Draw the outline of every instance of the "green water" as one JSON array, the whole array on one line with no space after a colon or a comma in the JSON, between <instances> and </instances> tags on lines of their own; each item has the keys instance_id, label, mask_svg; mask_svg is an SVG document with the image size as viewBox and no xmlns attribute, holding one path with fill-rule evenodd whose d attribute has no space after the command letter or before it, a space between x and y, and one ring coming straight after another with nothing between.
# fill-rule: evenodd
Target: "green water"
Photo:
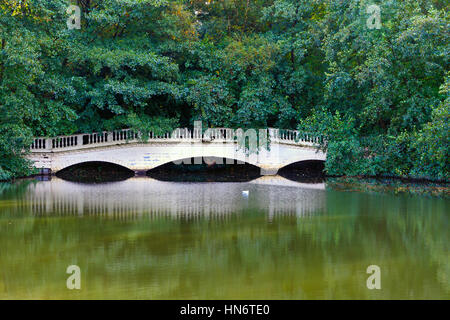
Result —
<instances>
[{"instance_id":1,"label":"green water","mask_svg":"<svg viewBox=\"0 0 450 320\"><path fill-rule=\"evenodd\" d=\"M450 299L450 268L448 250L449 200L434 197L333 191L322 185L303 185L280 178L264 178L248 183L180 183L160 182L147 178L133 178L122 182L94 185L78 184L59 180L0 185L0 299L285 299ZM381 290L369 290L366 285L368 265L379 265L381 272ZM81 290L68 290L66 268L74 264L81 268ZM242 190L249 190L248 197L243 196Z\"/></svg>"}]
</instances>

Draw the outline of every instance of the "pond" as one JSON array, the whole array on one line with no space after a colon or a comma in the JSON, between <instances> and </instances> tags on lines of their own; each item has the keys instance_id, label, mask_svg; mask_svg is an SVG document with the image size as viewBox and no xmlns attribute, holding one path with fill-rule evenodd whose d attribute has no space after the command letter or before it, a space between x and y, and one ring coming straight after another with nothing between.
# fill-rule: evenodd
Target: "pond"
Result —
<instances>
[{"instance_id":1,"label":"pond","mask_svg":"<svg viewBox=\"0 0 450 320\"><path fill-rule=\"evenodd\" d=\"M307 184L292 181L277 176L259 178L248 182L194 183L164 182L145 177L138 177L119 182L96 184L81 184L53 178L49 181L27 181L0 185L0 299L446 299L450 298L450 266L448 252L449 199L421 195L355 192L330 189L325 183ZM81 290L69 290L65 284L69 275L65 272L70 264L79 266L81 274ZM367 288L367 268L372 265L379 266L381 290Z\"/></svg>"}]
</instances>

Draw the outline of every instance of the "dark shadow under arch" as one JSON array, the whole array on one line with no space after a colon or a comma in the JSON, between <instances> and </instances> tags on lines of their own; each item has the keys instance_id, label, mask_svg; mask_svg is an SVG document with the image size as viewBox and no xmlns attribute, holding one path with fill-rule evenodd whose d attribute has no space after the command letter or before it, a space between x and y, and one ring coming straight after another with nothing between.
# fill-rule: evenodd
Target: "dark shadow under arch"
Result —
<instances>
[{"instance_id":1,"label":"dark shadow under arch","mask_svg":"<svg viewBox=\"0 0 450 320\"><path fill-rule=\"evenodd\" d=\"M319 183L324 181L326 177L325 170L325 161L317 160L307 160L294 163L284 167L279 170L278 174L283 177L293 181L308 183Z\"/></svg>"},{"instance_id":2,"label":"dark shadow under arch","mask_svg":"<svg viewBox=\"0 0 450 320\"><path fill-rule=\"evenodd\" d=\"M87 183L97 183L121 181L125 180L135 175L134 171L119 165L113 163L96 161L86 162L73 165L63 169L56 173L56 177L69 181Z\"/></svg>"},{"instance_id":3,"label":"dark shadow under arch","mask_svg":"<svg viewBox=\"0 0 450 320\"><path fill-rule=\"evenodd\" d=\"M182 159L178 161L164 164L146 172L148 176L161 181L192 182L247 182L255 179L261 177L261 169L256 166L231 159L212 157L205 157L201 158L197 158L197 161L193 158Z\"/></svg>"}]
</instances>

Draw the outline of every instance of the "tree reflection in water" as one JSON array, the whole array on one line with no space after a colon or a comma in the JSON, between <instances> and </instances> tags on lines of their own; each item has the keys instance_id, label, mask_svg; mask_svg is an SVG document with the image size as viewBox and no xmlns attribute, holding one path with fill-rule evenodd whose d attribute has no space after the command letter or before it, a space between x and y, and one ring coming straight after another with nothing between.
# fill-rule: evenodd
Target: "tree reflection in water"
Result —
<instances>
[{"instance_id":1,"label":"tree reflection in water","mask_svg":"<svg viewBox=\"0 0 450 320\"><path fill-rule=\"evenodd\" d=\"M280 178L264 177L249 183L181 183L161 182L146 178L134 178L122 182L97 185L78 184L56 179L26 185L25 191L0 195L0 298L147 298L151 299L206 298L290 299L353 298L363 299L378 298L449 298L448 227L448 200L428 197L383 195L325 190L324 184L305 185ZM69 291L65 287L67 265L78 264L82 272L82 291ZM382 290L367 290L366 285L366 267L374 263L381 267ZM249 190L249 198L242 197L242 190Z\"/></svg>"}]
</instances>

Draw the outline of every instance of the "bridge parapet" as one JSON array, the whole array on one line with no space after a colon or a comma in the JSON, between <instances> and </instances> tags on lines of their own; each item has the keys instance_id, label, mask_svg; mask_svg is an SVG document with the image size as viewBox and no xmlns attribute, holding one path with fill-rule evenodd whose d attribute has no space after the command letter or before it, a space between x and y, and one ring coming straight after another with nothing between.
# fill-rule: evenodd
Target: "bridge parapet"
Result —
<instances>
[{"instance_id":1,"label":"bridge parapet","mask_svg":"<svg viewBox=\"0 0 450 320\"><path fill-rule=\"evenodd\" d=\"M177 128L171 133L167 133L159 135L153 132L149 133L145 140L142 138L142 134L131 129L117 130L116 131L53 137L53 138L40 137L34 138L30 150L33 153L60 152L97 147L117 145L131 143L147 143L158 142L171 143L182 142L237 143L237 130L228 128L210 128L203 132L202 129ZM275 143L299 145L314 147L318 147L324 138L315 134L292 130L268 128L265 133L271 143Z\"/></svg>"}]
</instances>

